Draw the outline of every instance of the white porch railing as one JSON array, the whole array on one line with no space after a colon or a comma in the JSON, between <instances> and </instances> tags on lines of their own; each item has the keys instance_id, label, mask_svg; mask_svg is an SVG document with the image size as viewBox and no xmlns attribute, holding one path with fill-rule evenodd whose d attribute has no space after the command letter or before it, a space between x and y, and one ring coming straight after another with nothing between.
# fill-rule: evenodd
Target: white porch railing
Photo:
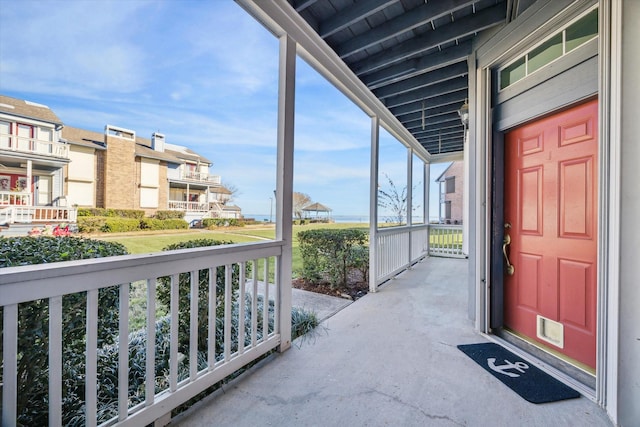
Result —
<instances>
[{"instance_id":1,"label":"white porch railing","mask_svg":"<svg viewBox=\"0 0 640 427\"><path fill-rule=\"evenodd\" d=\"M463 235L463 231L462 225L429 224L429 254L433 256L456 257L461 258L465 256L462 250Z\"/></svg>"},{"instance_id":2,"label":"white porch railing","mask_svg":"<svg viewBox=\"0 0 640 427\"><path fill-rule=\"evenodd\" d=\"M282 340L290 341L290 337L281 337L281 325L291 319L290 307L281 307L280 295L290 291L290 286L279 282L279 267L284 245L280 240L256 243L181 250L149 255L132 255L18 267L3 268L0 277L0 302L3 313L3 353L2 426L15 426L19 413L17 392L20 388L19 363L23 349L18 348L18 338L22 333L19 312L21 304L36 300L47 300L49 329L41 340L48 354L48 366L41 367L44 376L48 375L48 396L37 396L48 402L48 418L50 427L63 425L63 404L70 387L63 388L63 353L65 358L63 339L63 297L86 291L86 332L83 339L87 350L79 356L86 362L84 372L73 373L83 382L76 390L84 390L82 416L86 416L86 426L106 425L131 426L146 425L164 417L175 408L234 372L278 346ZM104 349L98 348L98 323L104 313L98 305L98 290L115 286L120 290L118 311L119 333L115 338L118 369L101 373L98 367L105 365L100 356ZM129 330L130 307L129 296L131 284L142 280L146 285L146 337L138 352L130 353ZM156 286L161 278L170 283L170 292L168 356L156 355L156 342L163 334L156 327ZM188 354L178 354L179 314L179 283L186 275L189 279ZM269 265L276 265L274 295L265 287L262 301L258 299L258 282L269 278ZM204 286L208 291L206 326L199 325L199 286ZM130 371L131 363L144 364L143 386L133 387ZM117 402L104 403L107 387L117 387ZM167 377L158 382L156 366L158 362L168 364ZM215 284L219 267L224 269L224 290ZM273 307L259 312L257 307L272 299ZM199 284L202 271L208 272L208 285ZM248 287L233 285L232 274L242 283L248 283ZM245 326L235 329L233 318L242 320L235 324ZM224 343L216 349L216 337ZM251 265L251 273L245 273L247 265Z\"/></svg>"},{"instance_id":3,"label":"white porch railing","mask_svg":"<svg viewBox=\"0 0 640 427\"><path fill-rule=\"evenodd\" d=\"M41 154L66 159L69 157L68 145L64 143L39 140L38 139L21 137L14 135L0 134L0 150L8 150L18 152Z\"/></svg>"},{"instance_id":4,"label":"white porch railing","mask_svg":"<svg viewBox=\"0 0 640 427\"><path fill-rule=\"evenodd\" d=\"M56 207L46 207L24 206L17 205L15 206L5 206L0 205L0 225L4 225L18 223L47 222L77 222L77 210L72 208Z\"/></svg>"},{"instance_id":5,"label":"white porch railing","mask_svg":"<svg viewBox=\"0 0 640 427\"><path fill-rule=\"evenodd\" d=\"M31 192L1 191L0 192L0 207L6 205L20 205L29 206L32 204L31 197Z\"/></svg>"},{"instance_id":6,"label":"white porch railing","mask_svg":"<svg viewBox=\"0 0 640 427\"><path fill-rule=\"evenodd\" d=\"M427 254L428 240L428 225L415 225L410 227L406 226L402 227L392 227L379 229L376 233L375 242L375 284L377 285L392 277L401 271L409 267Z\"/></svg>"}]
</instances>

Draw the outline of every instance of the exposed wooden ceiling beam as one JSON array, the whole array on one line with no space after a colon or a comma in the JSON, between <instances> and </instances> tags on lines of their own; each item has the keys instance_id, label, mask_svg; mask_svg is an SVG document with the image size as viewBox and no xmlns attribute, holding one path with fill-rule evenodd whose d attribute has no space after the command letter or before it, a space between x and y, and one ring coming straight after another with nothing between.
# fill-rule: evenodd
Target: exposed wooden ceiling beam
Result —
<instances>
[{"instance_id":1,"label":"exposed wooden ceiling beam","mask_svg":"<svg viewBox=\"0 0 640 427\"><path fill-rule=\"evenodd\" d=\"M447 80L430 86L424 87L418 90L409 92L396 96L384 99L384 104L389 108L395 107L414 102L457 91L464 89L465 91L468 85L468 81L466 77L458 77L453 79Z\"/></svg>"},{"instance_id":2,"label":"exposed wooden ceiling beam","mask_svg":"<svg viewBox=\"0 0 640 427\"><path fill-rule=\"evenodd\" d=\"M468 96L468 91L464 89L442 95L438 95L425 99L425 106L428 108L432 108L453 103L458 103L461 105ZM400 119L401 119L404 115L422 111L422 99L421 99L414 102L390 109L393 114Z\"/></svg>"},{"instance_id":3,"label":"exposed wooden ceiling beam","mask_svg":"<svg viewBox=\"0 0 640 427\"><path fill-rule=\"evenodd\" d=\"M380 25L362 34L351 38L335 48L336 53L343 59L367 48L395 37L419 27L427 24L434 20L447 15L460 8L473 4L476 0L439 0L426 3L421 6L412 9L401 15L387 21L382 25Z\"/></svg>"},{"instance_id":4,"label":"exposed wooden ceiling beam","mask_svg":"<svg viewBox=\"0 0 640 427\"><path fill-rule=\"evenodd\" d=\"M325 20L321 23L318 31L320 36L325 38L337 32L382 10L391 4L395 3L399 0L368 0L355 3L348 7L339 11L333 16Z\"/></svg>"},{"instance_id":5,"label":"exposed wooden ceiling beam","mask_svg":"<svg viewBox=\"0 0 640 427\"><path fill-rule=\"evenodd\" d=\"M449 113L453 111L457 111L461 105L457 100L455 103L451 103L442 105L436 107L428 108L425 102L425 108L423 113L422 109L417 111L407 114L401 116L395 115L403 124L405 124L414 120L421 120L423 116L426 117L434 117L440 115Z\"/></svg>"},{"instance_id":6,"label":"exposed wooden ceiling beam","mask_svg":"<svg viewBox=\"0 0 640 427\"><path fill-rule=\"evenodd\" d=\"M463 127L461 123L450 122L450 123L440 124L440 125L427 128L423 131L419 129L412 132L413 136L417 138L427 138L436 136L441 135L448 135L452 133L461 132Z\"/></svg>"},{"instance_id":7,"label":"exposed wooden ceiling beam","mask_svg":"<svg viewBox=\"0 0 640 427\"><path fill-rule=\"evenodd\" d=\"M472 50L472 43L470 40L465 42L434 53L400 63L363 76L360 79L371 89L373 89L424 73L432 70L438 68L456 63L466 59Z\"/></svg>"},{"instance_id":8,"label":"exposed wooden ceiling beam","mask_svg":"<svg viewBox=\"0 0 640 427\"><path fill-rule=\"evenodd\" d=\"M466 60L447 67L445 67L407 79L398 82L393 84L382 87L372 92L380 99L396 96L438 83L458 77L464 76L468 74L468 66Z\"/></svg>"},{"instance_id":9,"label":"exposed wooden ceiling beam","mask_svg":"<svg viewBox=\"0 0 640 427\"><path fill-rule=\"evenodd\" d=\"M426 118L425 117L424 124L425 129L435 125L453 122L457 121L460 122L460 119L457 112L453 112L445 114ZM416 130L422 130L422 120L417 120L406 123L403 123L409 131Z\"/></svg>"},{"instance_id":10,"label":"exposed wooden ceiling beam","mask_svg":"<svg viewBox=\"0 0 640 427\"><path fill-rule=\"evenodd\" d=\"M504 22L506 12L503 4L499 4L462 18L450 24L445 25L418 37L409 40L403 43L370 56L366 59L350 64L353 71L358 75L369 73L408 59L444 43L452 41L467 35L473 34Z\"/></svg>"}]
</instances>

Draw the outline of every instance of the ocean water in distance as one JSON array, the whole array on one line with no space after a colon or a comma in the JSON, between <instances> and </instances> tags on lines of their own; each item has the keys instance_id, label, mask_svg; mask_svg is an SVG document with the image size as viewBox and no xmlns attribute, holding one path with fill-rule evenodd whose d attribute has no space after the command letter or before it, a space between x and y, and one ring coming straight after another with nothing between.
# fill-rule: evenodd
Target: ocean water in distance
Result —
<instances>
[{"instance_id":1,"label":"ocean water in distance","mask_svg":"<svg viewBox=\"0 0 640 427\"><path fill-rule=\"evenodd\" d=\"M358 223L369 224L369 215L332 215L332 220L337 223ZM275 215L272 216L260 214L244 214L244 218L252 218L259 222L269 222L269 220L275 221ZM414 218L413 222L417 224L422 222L422 218ZM387 217L382 217L381 221L384 222ZM322 218L320 215L317 217ZM316 218L313 215L312 218ZM437 217L435 219L437 222ZM431 220L434 220L432 217Z\"/></svg>"}]
</instances>

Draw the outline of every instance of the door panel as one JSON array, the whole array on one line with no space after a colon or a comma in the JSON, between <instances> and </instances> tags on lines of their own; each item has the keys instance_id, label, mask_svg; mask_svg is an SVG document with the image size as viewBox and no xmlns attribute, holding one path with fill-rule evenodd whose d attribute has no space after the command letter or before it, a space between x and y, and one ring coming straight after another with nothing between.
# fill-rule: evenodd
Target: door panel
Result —
<instances>
[{"instance_id":1,"label":"door panel","mask_svg":"<svg viewBox=\"0 0 640 427\"><path fill-rule=\"evenodd\" d=\"M528 124L505 134L505 197L504 220L512 225L506 232L511 240L507 253L515 268L514 274L504 278L505 311L505 326L595 369L596 321L597 201L597 99ZM548 320L554 337L545 336L543 324Z\"/></svg>"}]
</instances>

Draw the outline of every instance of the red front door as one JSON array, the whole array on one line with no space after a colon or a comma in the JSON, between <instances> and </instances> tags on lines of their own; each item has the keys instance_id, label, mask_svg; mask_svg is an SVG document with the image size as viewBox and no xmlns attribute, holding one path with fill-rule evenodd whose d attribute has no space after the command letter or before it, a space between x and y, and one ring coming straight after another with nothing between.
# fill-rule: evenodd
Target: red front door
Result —
<instances>
[{"instance_id":1,"label":"red front door","mask_svg":"<svg viewBox=\"0 0 640 427\"><path fill-rule=\"evenodd\" d=\"M596 99L521 127L508 133L505 140L505 240L511 239L505 250L514 269L513 274L506 276L504 284L505 306L505 326L525 336L590 367L595 368L596 353L597 213L597 165L598 105Z\"/></svg>"}]
</instances>

